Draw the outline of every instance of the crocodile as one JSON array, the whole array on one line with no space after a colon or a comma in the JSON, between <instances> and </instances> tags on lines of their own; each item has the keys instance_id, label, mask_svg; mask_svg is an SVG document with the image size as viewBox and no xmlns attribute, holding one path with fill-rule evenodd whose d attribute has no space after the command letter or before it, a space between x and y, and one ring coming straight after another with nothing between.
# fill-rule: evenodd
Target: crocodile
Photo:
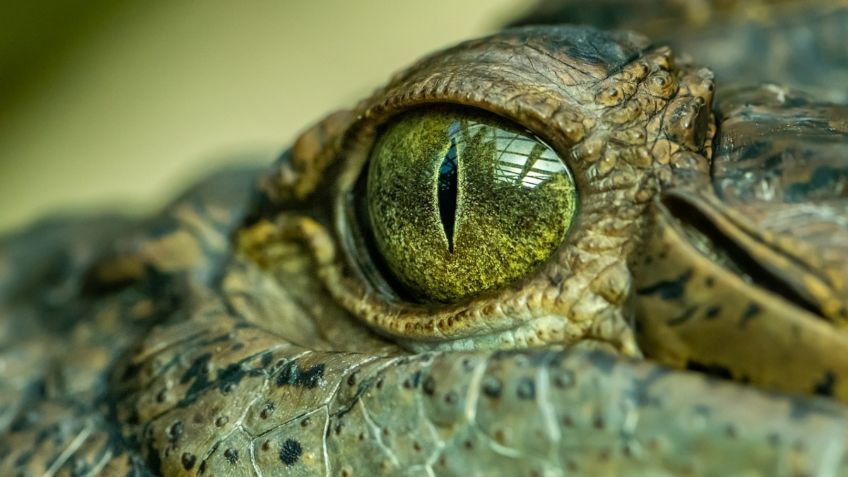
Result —
<instances>
[{"instance_id":1,"label":"crocodile","mask_svg":"<svg viewBox=\"0 0 848 477\"><path fill-rule=\"evenodd\" d=\"M117 215L48 219L0 240L0 476L571 475L848 476L848 333L848 110L843 101L844 52L825 40L848 28L848 13L841 2L795 3L701 2L650 1L633 10L628 2L542 2L543 19L560 7L570 22L596 25L517 26L431 54L415 63L352 108L333 113L305 131L269 168L234 168L216 172L143 221ZM717 59L715 74L694 59L721 56L707 47L710 38L761 41L766 29L769 48L759 53L773 83L750 83L745 61ZM804 43L783 23L828 24L809 33L822 41ZM814 57L809 70L789 72L798 62L776 63L781 55ZM726 23L743 33L711 30ZM640 27L658 41L625 29ZM532 14L519 23L539 23Z\"/></svg>"}]
</instances>

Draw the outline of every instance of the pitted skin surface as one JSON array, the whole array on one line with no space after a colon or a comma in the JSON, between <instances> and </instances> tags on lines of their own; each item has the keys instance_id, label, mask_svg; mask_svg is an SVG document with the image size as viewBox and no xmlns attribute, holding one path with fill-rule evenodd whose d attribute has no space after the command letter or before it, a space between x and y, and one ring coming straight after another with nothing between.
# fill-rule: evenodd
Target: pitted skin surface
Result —
<instances>
[{"instance_id":1,"label":"pitted skin surface","mask_svg":"<svg viewBox=\"0 0 848 477\"><path fill-rule=\"evenodd\" d=\"M777 85L716 89L712 71L634 33L609 33L589 27L557 26L512 29L433 54L401 72L355 108L334 113L305 132L269 170L229 170L208 178L150 220L138 222L109 218L47 223L0 240L0 475L24 476L525 475L848 476L848 363L843 363L848 255L848 164L845 160L848 111L842 106ZM573 172L582 203L568 238L547 263L508 287L450 305L409 303L393 292L367 257L350 216L350 197L380 128L403 111L436 102L482 109L523 125L551 145Z\"/></svg>"}]
</instances>

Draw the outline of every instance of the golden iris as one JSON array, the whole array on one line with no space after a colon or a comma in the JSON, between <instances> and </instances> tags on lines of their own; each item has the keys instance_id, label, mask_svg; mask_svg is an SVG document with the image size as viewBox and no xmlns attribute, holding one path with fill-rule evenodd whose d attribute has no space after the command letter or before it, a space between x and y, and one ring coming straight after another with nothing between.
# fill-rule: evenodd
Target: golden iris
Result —
<instances>
[{"instance_id":1,"label":"golden iris","mask_svg":"<svg viewBox=\"0 0 848 477\"><path fill-rule=\"evenodd\" d=\"M541 262L545 261L565 238L574 216L577 197L573 179L568 168L552 149L528 131L496 116L475 110L443 107L412 111L399 116L384 129L371 153L367 181L367 213L377 251L396 279L409 294L422 301L451 302L506 285L525 275Z\"/></svg>"}]
</instances>

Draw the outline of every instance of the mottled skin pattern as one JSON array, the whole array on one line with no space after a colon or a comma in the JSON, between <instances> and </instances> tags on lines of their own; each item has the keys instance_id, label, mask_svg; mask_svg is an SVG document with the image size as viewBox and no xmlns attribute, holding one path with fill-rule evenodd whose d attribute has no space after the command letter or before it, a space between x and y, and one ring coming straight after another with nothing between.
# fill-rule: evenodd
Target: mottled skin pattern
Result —
<instances>
[{"instance_id":1,"label":"mottled skin pattern","mask_svg":"<svg viewBox=\"0 0 848 477\"><path fill-rule=\"evenodd\" d=\"M0 241L0 476L525 475L679 475L848 476L848 390L845 325L848 278L848 112L844 106L771 85L715 90L712 72L639 35L561 26L514 29L439 52L410 67L352 110L335 113L309 130L267 171L225 171L205 180L150 221L136 222L107 217L73 222L48 222ZM410 303L398 296L369 257L352 206L357 182L382 124L404 111L437 102L485 109L527 127L553 147L572 170L582 202L569 236L546 264L510 286L449 305Z\"/></svg>"}]
</instances>

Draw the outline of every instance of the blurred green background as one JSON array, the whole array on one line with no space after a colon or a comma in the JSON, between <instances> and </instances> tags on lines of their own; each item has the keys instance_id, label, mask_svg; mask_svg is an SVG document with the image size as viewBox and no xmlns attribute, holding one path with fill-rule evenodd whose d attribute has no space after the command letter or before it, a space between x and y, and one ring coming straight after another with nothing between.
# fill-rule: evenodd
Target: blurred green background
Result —
<instances>
[{"instance_id":1,"label":"blurred green background","mask_svg":"<svg viewBox=\"0 0 848 477\"><path fill-rule=\"evenodd\" d=\"M85 212L109 208L139 214L163 204L189 182L220 166L237 160L270 161L302 129L335 108L348 106L381 84L394 71L434 49L491 31L529 6L518 0L482 0L413 2L328 0L308 2L256 0L241 2L218 0L87 1L54 0L38 2L7 2L0 9L0 232L17 228L47 214Z\"/></svg>"}]
</instances>

